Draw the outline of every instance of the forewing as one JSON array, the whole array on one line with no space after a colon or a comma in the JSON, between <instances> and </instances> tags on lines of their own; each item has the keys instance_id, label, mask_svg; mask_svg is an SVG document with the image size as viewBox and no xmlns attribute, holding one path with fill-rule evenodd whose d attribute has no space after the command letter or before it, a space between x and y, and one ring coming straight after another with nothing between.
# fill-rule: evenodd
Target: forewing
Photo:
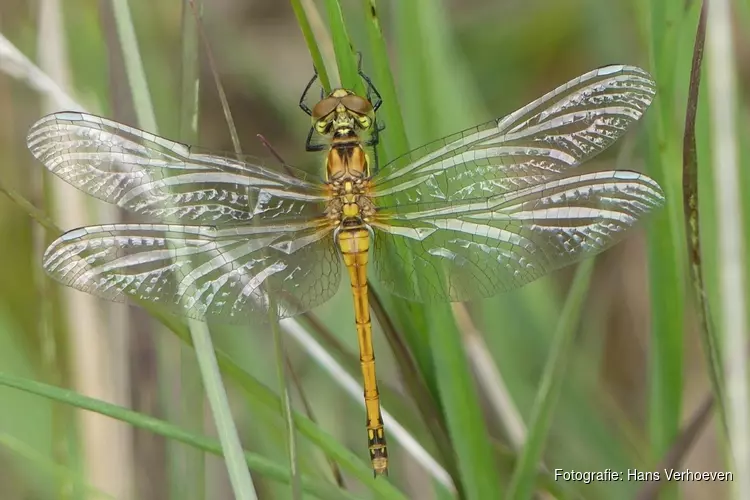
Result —
<instances>
[{"instance_id":1,"label":"forewing","mask_svg":"<svg viewBox=\"0 0 750 500\"><path fill-rule=\"evenodd\" d=\"M320 184L306 180L305 174L285 166L280 170L268 169L250 161L243 161L226 156L198 153L196 149L101 117L77 112L62 112L46 116L31 127L27 140L30 151L51 171L70 184L93 196L139 214L162 221L178 221L190 224L213 224L246 222L256 217L268 219L296 216L309 218L321 215L325 206L326 196Z\"/></svg>"},{"instance_id":2,"label":"forewing","mask_svg":"<svg viewBox=\"0 0 750 500\"><path fill-rule=\"evenodd\" d=\"M644 70L628 66L610 66L589 72L567 83L506 117L434 142L397 159L382 169L373 179L373 197L379 206L432 202L457 203L463 200L489 197L541 184L561 175L604 150L625 133L629 125L640 118L655 94L655 84Z\"/></svg>"},{"instance_id":3,"label":"forewing","mask_svg":"<svg viewBox=\"0 0 750 500\"><path fill-rule=\"evenodd\" d=\"M664 204L663 192L656 182L646 176L628 171L609 171L559 178L483 199L395 206L379 211L374 226L374 267L379 280L388 291L402 297L423 302L469 300L487 297L522 286L552 271L600 252L617 242L625 230L634 225L643 215Z\"/></svg>"},{"instance_id":4,"label":"forewing","mask_svg":"<svg viewBox=\"0 0 750 500\"><path fill-rule=\"evenodd\" d=\"M278 317L283 318L304 312L328 300L337 291L340 281L340 263L333 244L332 227L329 223L305 223L230 226L219 229L214 227L158 224L117 224L86 227L67 232L51 244L44 255L43 266L50 275L61 283L109 300L122 301L128 297L156 303L175 313L198 319L234 323L268 320L269 296L274 300Z\"/></svg>"}]
</instances>

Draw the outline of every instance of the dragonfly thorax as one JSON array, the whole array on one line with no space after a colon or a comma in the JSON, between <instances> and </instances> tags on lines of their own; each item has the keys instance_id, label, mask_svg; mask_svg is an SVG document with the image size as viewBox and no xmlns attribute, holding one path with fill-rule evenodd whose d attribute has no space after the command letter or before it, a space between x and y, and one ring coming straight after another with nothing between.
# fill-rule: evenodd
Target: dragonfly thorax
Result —
<instances>
[{"instance_id":1,"label":"dragonfly thorax","mask_svg":"<svg viewBox=\"0 0 750 500\"><path fill-rule=\"evenodd\" d=\"M358 180L369 177L369 159L367 154L358 141L356 142L342 142L334 141L327 155L326 162L326 166L327 178L329 182L334 181L344 182L348 179Z\"/></svg>"},{"instance_id":2,"label":"dragonfly thorax","mask_svg":"<svg viewBox=\"0 0 750 500\"><path fill-rule=\"evenodd\" d=\"M331 190L331 198L326 209L327 216L343 226L348 226L354 224L360 225L369 221L374 214L376 209L374 204L368 195L368 180L361 178L348 178L341 180L335 180L329 183L329 187Z\"/></svg>"}]
</instances>

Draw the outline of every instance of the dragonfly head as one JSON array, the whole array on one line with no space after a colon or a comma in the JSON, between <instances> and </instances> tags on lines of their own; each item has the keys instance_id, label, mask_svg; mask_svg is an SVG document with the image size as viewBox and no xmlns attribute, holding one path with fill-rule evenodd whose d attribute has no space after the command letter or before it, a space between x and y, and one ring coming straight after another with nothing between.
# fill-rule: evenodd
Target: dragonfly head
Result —
<instances>
[{"instance_id":1,"label":"dragonfly head","mask_svg":"<svg viewBox=\"0 0 750 500\"><path fill-rule=\"evenodd\" d=\"M357 95L352 91L344 89L335 89L330 94L315 105L312 111L313 126L320 135L335 135L344 136L354 133L359 129L366 130L372 126L374 110L371 102L367 99Z\"/></svg>"}]
</instances>

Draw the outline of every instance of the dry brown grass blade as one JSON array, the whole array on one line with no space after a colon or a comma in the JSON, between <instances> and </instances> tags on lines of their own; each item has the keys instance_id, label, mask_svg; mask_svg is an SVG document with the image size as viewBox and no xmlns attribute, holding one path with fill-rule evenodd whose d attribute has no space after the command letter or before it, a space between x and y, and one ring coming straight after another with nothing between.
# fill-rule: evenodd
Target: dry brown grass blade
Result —
<instances>
[{"instance_id":1,"label":"dry brown grass blade","mask_svg":"<svg viewBox=\"0 0 750 500\"><path fill-rule=\"evenodd\" d=\"M709 393L703 401L690 419L688 424L680 434L672 447L662 460L654 469L660 471L674 469L678 467L696 441L701 432L709 422L715 400L713 394ZM659 481L651 481L646 483L640 490L635 498L638 500L656 500L662 487L668 485L666 475L661 473Z\"/></svg>"},{"instance_id":2,"label":"dry brown grass blade","mask_svg":"<svg viewBox=\"0 0 750 500\"><path fill-rule=\"evenodd\" d=\"M694 290L700 324L700 336L707 361L708 373L714 393L716 394L719 405L722 424L726 430L726 422L723 409L724 396L723 392L724 384L719 351L711 318L711 312L705 288L702 267L702 253L700 236L699 209L698 164L695 127L697 114L703 55L706 31L706 3L703 2L696 32L686 110L685 129L683 139L683 207L687 230L686 232L691 278Z\"/></svg>"}]
</instances>

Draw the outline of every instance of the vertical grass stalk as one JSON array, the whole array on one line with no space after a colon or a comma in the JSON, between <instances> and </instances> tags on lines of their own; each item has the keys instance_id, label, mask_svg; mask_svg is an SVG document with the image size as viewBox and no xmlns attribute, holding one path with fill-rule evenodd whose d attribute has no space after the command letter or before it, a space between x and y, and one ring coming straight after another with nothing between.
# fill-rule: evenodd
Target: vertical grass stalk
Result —
<instances>
[{"instance_id":1,"label":"vertical grass stalk","mask_svg":"<svg viewBox=\"0 0 750 500\"><path fill-rule=\"evenodd\" d=\"M748 399L748 372L747 299L744 238L739 171L739 140L737 132L737 101L735 57L732 38L733 22L729 0L711 0L708 5L707 40L709 95L711 114L711 134L713 145L713 169L716 181L716 212L719 237L718 246L720 269L720 313L723 332L723 359L728 407L727 412L730 447L736 473L733 485L735 499L750 498L750 437L748 423L750 419L750 403Z\"/></svg>"},{"instance_id":2,"label":"vertical grass stalk","mask_svg":"<svg viewBox=\"0 0 750 500\"><path fill-rule=\"evenodd\" d=\"M257 498L252 480L243 458L244 454L236 427L232 417L226 391L223 385L207 323L188 319L188 323L204 385L221 443L235 498L242 500L253 500ZM122 47L128 77L140 126L154 133L158 133L155 116L128 7L124 0L113 3L115 16Z\"/></svg>"}]
</instances>

